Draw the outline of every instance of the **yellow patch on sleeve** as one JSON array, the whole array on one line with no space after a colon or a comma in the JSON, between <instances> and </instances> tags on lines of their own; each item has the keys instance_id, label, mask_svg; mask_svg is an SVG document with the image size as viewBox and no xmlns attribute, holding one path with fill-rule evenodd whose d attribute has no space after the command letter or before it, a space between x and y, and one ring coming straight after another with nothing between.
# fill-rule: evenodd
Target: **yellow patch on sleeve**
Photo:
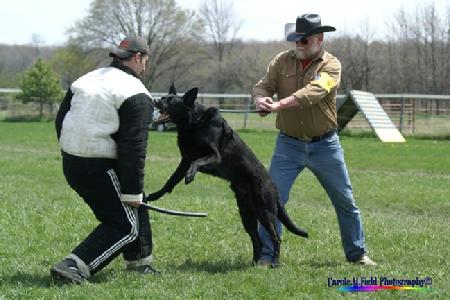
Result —
<instances>
[{"instance_id":1,"label":"yellow patch on sleeve","mask_svg":"<svg viewBox=\"0 0 450 300\"><path fill-rule=\"evenodd\" d=\"M317 75L311 83L314 84L316 84L323 88L329 93L332 88L336 86L336 81L330 76L326 73L324 72L322 72Z\"/></svg>"}]
</instances>

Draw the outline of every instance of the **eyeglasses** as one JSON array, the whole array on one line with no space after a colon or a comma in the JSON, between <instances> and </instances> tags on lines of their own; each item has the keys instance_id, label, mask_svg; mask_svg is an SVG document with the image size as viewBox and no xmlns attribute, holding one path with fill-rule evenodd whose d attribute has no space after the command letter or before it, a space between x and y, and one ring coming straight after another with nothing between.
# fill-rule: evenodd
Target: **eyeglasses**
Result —
<instances>
[{"instance_id":1,"label":"eyeglasses","mask_svg":"<svg viewBox=\"0 0 450 300\"><path fill-rule=\"evenodd\" d=\"M300 43L305 46L307 46L309 43L309 39L307 38L303 38L300 40L295 42L298 43L296 44Z\"/></svg>"}]
</instances>

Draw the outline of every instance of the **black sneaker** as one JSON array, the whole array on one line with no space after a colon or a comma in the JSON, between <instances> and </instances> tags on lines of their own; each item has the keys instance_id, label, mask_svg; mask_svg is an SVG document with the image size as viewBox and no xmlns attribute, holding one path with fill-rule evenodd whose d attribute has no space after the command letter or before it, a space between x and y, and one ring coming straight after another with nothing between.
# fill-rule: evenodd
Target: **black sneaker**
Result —
<instances>
[{"instance_id":1,"label":"black sneaker","mask_svg":"<svg viewBox=\"0 0 450 300\"><path fill-rule=\"evenodd\" d=\"M160 275L161 273L155 269L152 265L148 264L149 265L143 265L125 269L128 271L132 272L136 272L140 274L147 274Z\"/></svg>"},{"instance_id":2,"label":"black sneaker","mask_svg":"<svg viewBox=\"0 0 450 300\"><path fill-rule=\"evenodd\" d=\"M86 280L85 276L80 271L75 260L66 258L51 268L50 271L51 277L56 281L62 283L80 284Z\"/></svg>"}]
</instances>

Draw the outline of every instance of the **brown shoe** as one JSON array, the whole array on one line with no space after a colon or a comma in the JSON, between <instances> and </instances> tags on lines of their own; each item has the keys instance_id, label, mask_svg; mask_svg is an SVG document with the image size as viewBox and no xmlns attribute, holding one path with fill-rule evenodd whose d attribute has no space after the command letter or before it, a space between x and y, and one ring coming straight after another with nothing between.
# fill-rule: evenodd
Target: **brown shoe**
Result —
<instances>
[{"instance_id":1,"label":"brown shoe","mask_svg":"<svg viewBox=\"0 0 450 300\"><path fill-rule=\"evenodd\" d=\"M374 267L377 266L377 263L376 263L370 259L367 255L363 255L357 260L353 262L352 263L364 266Z\"/></svg>"}]
</instances>

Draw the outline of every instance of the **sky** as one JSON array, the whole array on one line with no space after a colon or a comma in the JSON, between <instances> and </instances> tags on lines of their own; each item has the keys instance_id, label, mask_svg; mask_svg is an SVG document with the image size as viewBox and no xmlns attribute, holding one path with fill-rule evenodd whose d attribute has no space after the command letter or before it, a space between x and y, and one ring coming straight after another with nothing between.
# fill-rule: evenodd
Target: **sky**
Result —
<instances>
[{"instance_id":1,"label":"sky","mask_svg":"<svg viewBox=\"0 0 450 300\"><path fill-rule=\"evenodd\" d=\"M389 35L387 23L393 20L395 14L402 7L408 12L413 13L419 8L434 3L440 15L445 16L448 8L450 8L450 0L314 0L310 1L298 0L232 0L235 16L243 21L238 37L244 40L279 40L284 38L284 23L294 23L297 16L306 13L317 13L321 15L323 25L335 26L339 32L354 33L359 32L364 24L368 22L370 30L375 33L374 37L381 39ZM0 44L27 44L37 40L43 45L62 45L66 40L66 32L73 25L75 21L86 16L91 0L24 0L20 1L0 0ZM203 0L175 0L178 5L196 11Z\"/></svg>"}]
</instances>

